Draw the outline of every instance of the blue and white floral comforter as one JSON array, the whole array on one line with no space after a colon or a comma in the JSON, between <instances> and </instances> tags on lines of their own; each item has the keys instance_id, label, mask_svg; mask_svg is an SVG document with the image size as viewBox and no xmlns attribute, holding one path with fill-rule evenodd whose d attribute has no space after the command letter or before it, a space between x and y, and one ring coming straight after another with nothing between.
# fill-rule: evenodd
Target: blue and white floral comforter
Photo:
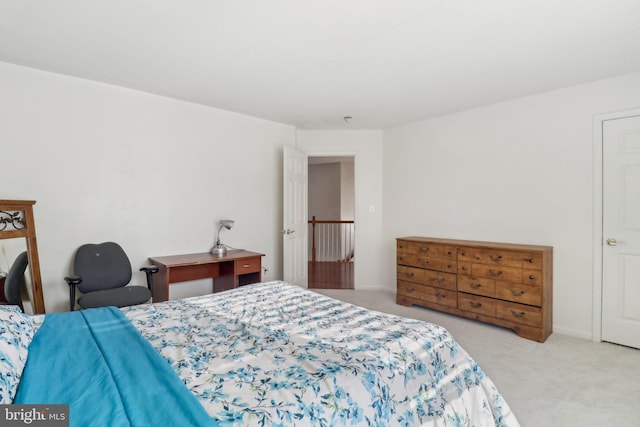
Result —
<instances>
[{"instance_id":1,"label":"blue and white floral comforter","mask_svg":"<svg viewBox=\"0 0 640 427\"><path fill-rule=\"evenodd\" d=\"M169 363L212 417L222 425L248 426L343 426L361 425L384 426L518 426L516 418L489 378L443 327L434 324L371 311L311 292L282 281L251 285L216 294L156 304L123 308L124 313Z\"/></svg>"}]
</instances>

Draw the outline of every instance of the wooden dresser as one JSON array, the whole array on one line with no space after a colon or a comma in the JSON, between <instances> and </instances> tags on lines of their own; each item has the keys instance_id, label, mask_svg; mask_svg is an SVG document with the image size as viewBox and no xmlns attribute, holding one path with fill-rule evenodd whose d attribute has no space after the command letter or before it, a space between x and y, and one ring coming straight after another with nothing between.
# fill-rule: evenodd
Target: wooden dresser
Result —
<instances>
[{"instance_id":1,"label":"wooden dresser","mask_svg":"<svg viewBox=\"0 0 640 427\"><path fill-rule=\"evenodd\" d=\"M418 237L397 238L397 303L405 306L418 305L513 329L519 336L543 343L552 331L552 247Z\"/></svg>"}]
</instances>

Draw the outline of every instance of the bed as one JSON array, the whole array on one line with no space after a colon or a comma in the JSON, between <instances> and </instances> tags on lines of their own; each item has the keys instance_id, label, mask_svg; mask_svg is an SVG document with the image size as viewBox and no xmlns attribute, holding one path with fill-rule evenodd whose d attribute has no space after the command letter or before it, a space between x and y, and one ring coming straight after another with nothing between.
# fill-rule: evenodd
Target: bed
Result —
<instances>
[{"instance_id":1,"label":"bed","mask_svg":"<svg viewBox=\"0 0 640 427\"><path fill-rule=\"evenodd\" d=\"M20 360L13 363L14 377L0 379L0 396L22 404L70 404L70 425L111 425L332 426L368 425L373 426L518 426L517 419L490 379L444 328L434 324L367 310L281 281L255 284L211 295L117 309L113 307L31 317L13 311L13 320L3 319L3 337L8 329L18 330L11 344L23 347L24 369L20 375Z\"/></svg>"}]
</instances>

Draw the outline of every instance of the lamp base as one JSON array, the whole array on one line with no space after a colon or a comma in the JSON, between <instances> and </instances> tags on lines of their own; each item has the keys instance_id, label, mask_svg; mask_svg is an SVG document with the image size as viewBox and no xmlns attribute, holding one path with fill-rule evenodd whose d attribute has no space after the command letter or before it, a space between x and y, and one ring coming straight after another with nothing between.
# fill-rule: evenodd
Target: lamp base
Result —
<instances>
[{"instance_id":1,"label":"lamp base","mask_svg":"<svg viewBox=\"0 0 640 427\"><path fill-rule=\"evenodd\" d=\"M214 255L222 256L226 254L227 250L226 246L221 244L218 244L212 248L211 253Z\"/></svg>"}]
</instances>

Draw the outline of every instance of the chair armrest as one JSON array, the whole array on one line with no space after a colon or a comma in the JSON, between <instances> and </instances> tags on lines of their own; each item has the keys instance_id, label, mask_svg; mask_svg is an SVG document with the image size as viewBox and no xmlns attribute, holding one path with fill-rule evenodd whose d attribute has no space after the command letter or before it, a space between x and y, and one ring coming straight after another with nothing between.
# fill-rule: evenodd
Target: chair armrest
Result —
<instances>
[{"instance_id":1,"label":"chair armrest","mask_svg":"<svg viewBox=\"0 0 640 427\"><path fill-rule=\"evenodd\" d=\"M74 286L80 284L82 281L82 277L78 275L73 275L71 276L66 276L64 279L67 283L69 286L74 285Z\"/></svg>"},{"instance_id":2,"label":"chair armrest","mask_svg":"<svg viewBox=\"0 0 640 427\"><path fill-rule=\"evenodd\" d=\"M152 266L147 266L140 268L140 272L141 271L145 272L146 276L147 284L148 288L152 293L152 297L153 295L153 280L152 276L153 274L158 272L159 268L154 265L150 265Z\"/></svg>"},{"instance_id":3,"label":"chair armrest","mask_svg":"<svg viewBox=\"0 0 640 427\"><path fill-rule=\"evenodd\" d=\"M152 265L150 266L141 267L140 270L141 271L152 273L157 273L159 270L158 266Z\"/></svg>"},{"instance_id":4,"label":"chair armrest","mask_svg":"<svg viewBox=\"0 0 640 427\"><path fill-rule=\"evenodd\" d=\"M76 286L82 282L82 277L78 275L74 275L70 276L67 276L64 278L68 285L69 285L70 303L70 311L74 311L75 306L75 302Z\"/></svg>"}]
</instances>

